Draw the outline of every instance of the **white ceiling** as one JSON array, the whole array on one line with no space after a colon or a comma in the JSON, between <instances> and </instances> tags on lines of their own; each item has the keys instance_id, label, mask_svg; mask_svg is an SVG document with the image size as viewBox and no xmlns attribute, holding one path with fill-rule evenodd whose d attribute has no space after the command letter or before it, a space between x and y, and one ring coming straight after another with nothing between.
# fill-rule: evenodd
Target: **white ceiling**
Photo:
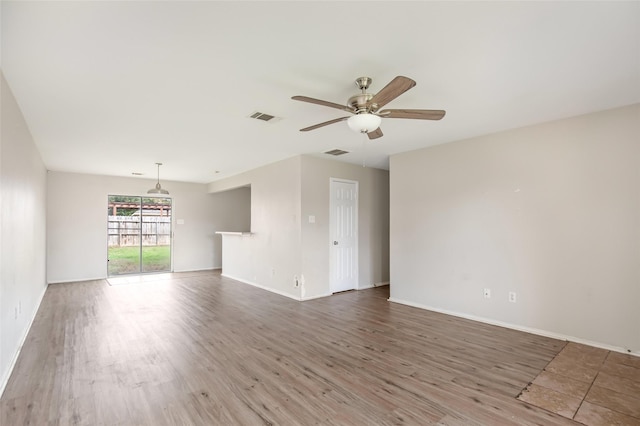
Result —
<instances>
[{"instance_id":1,"label":"white ceiling","mask_svg":"<svg viewBox=\"0 0 640 426\"><path fill-rule=\"evenodd\" d=\"M185 2L177 1L137 2L2 2L2 68L49 170L125 176L138 171L155 180L155 162L163 162L160 179L206 183L298 154L317 154L337 147L351 152L338 160L386 169L391 154L561 118L640 102L640 2L270 2ZM416 79L417 86L390 103L387 108L445 109L448 113L442 121L383 119L384 137L372 142L349 130L344 122L303 133L298 129L345 115L342 111L291 100L292 95L304 95L342 104L358 91L352 80L363 75L374 79L369 92L376 93L398 74ZM246 118L256 110L283 118L269 123Z\"/></svg>"}]
</instances>

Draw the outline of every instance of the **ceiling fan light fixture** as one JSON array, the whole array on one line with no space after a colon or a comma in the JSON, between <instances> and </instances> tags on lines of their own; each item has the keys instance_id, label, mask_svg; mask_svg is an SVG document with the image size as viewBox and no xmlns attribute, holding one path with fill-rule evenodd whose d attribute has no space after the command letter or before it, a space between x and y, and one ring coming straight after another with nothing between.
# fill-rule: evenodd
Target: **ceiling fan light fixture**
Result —
<instances>
[{"instance_id":1,"label":"ceiling fan light fixture","mask_svg":"<svg viewBox=\"0 0 640 426\"><path fill-rule=\"evenodd\" d=\"M371 132L379 128L381 122L381 118L376 115L368 113L361 113L352 116L346 121L350 129L356 132L362 133L366 133Z\"/></svg>"},{"instance_id":2,"label":"ceiling fan light fixture","mask_svg":"<svg viewBox=\"0 0 640 426\"><path fill-rule=\"evenodd\" d=\"M157 177L157 182L154 188L148 190L147 193L150 194L162 194L167 195L169 194L168 190L161 188L161 186L159 180L159 169L162 164L163 163L155 163L157 166L158 171L157 173L158 179Z\"/></svg>"},{"instance_id":3,"label":"ceiling fan light fixture","mask_svg":"<svg viewBox=\"0 0 640 426\"><path fill-rule=\"evenodd\" d=\"M381 118L433 120L441 120L445 114L445 110L405 109L385 109L379 112L377 111L416 85L416 81L404 76L397 76L374 95L366 92L372 80L368 77L361 77L356 80L356 84L362 93L350 97L346 105L339 104L303 96L292 96L293 100L305 102L341 110L355 115L345 116L300 129L301 132L305 132L343 121L347 121L349 128L360 133L366 133L370 140L382 137L383 133L380 128Z\"/></svg>"}]
</instances>

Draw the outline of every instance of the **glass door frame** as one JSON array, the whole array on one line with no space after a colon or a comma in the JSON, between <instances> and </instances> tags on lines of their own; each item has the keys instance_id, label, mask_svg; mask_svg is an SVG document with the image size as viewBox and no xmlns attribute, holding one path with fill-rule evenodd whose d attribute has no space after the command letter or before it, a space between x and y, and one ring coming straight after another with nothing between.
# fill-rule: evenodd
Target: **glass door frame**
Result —
<instances>
[{"instance_id":1,"label":"glass door frame","mask_svg":"<svg viewBox=\"0 0 640 426\"><path fill-rule=\"evenodd\" d=\"M173 271L173 198L165 196L120 195L108 194L107 199L107 277L142 274L165 273ZM152 256L160 263L155 263L156 268L147 269L150 265L145 263L145 248L160 247L168 247L167 255L159 248L153 255L150 250L146 250L148 256ZM129 242L121 243L123 234L120 222L112 220L112 216L137 217L137 221L124 220L125 224L124 229L126 238L132 239L134 243ZM145 221L145 218L157 216L160 220L166 214L169 220ZM134 250L126 250L127 247L137 247L137 258L131 257ZM118 207L128 212L122 216L117 214ZM150 200L163 200L158 203L147 201L145 206L145 199ZM136 230L135 234L125 232L130 230ZM161 241L168 241L168 244L157 244ZM130 222L138 225L130 228ZM114 222L118 223L117 227L111 226ZM115 252L115 247L123 249ZM116 236L117 244L112 243ZM148 243L153 238L153 244ZM160 214L153 214L158 210ZM158 232L162 225L162 232ZM149 231L152 227L154 232Z\"/></svg>"}]
</instances>

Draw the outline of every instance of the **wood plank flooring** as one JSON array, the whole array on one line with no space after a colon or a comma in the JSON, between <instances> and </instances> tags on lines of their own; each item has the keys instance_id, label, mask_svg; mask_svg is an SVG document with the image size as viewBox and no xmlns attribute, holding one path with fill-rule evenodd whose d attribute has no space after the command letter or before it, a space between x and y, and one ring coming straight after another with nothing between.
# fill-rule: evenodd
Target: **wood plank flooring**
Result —
<instances>
[{"instance_id":1,"label":"wood plank flooring","mask_svg":"<svg viewBox=\"0 0 640 426\"><path fill-rule=\"evenodd\" d=\"M345 293L301 303L225 278L215 271L206 272L173 274L137 284L110 286L105 280L50 285L0 403L0 424L5 425L498 425L576 425L573 421L515 399L564 346L565 342L465 320L388 302L388 287Z\"/></svg>"}]
</instances>

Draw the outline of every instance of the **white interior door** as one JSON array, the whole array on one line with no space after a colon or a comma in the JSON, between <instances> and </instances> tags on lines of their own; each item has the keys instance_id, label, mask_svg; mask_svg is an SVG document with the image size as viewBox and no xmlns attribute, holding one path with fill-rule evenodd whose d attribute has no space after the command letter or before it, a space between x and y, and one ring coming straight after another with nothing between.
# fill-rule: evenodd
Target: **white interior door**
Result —
<instances>
[{"instance_id":1,"label":"white interior door","mask_svg":"<svg viewBox=\"0 0 640 426\"><path fill-rule=\"evenodd\" d=\"M330 250L330 286L333 293L357 288L358 278L358 182L331 178L330 183L331 190L330 211L330 227L331 231Z\"/></svg>"}]
</instances>

